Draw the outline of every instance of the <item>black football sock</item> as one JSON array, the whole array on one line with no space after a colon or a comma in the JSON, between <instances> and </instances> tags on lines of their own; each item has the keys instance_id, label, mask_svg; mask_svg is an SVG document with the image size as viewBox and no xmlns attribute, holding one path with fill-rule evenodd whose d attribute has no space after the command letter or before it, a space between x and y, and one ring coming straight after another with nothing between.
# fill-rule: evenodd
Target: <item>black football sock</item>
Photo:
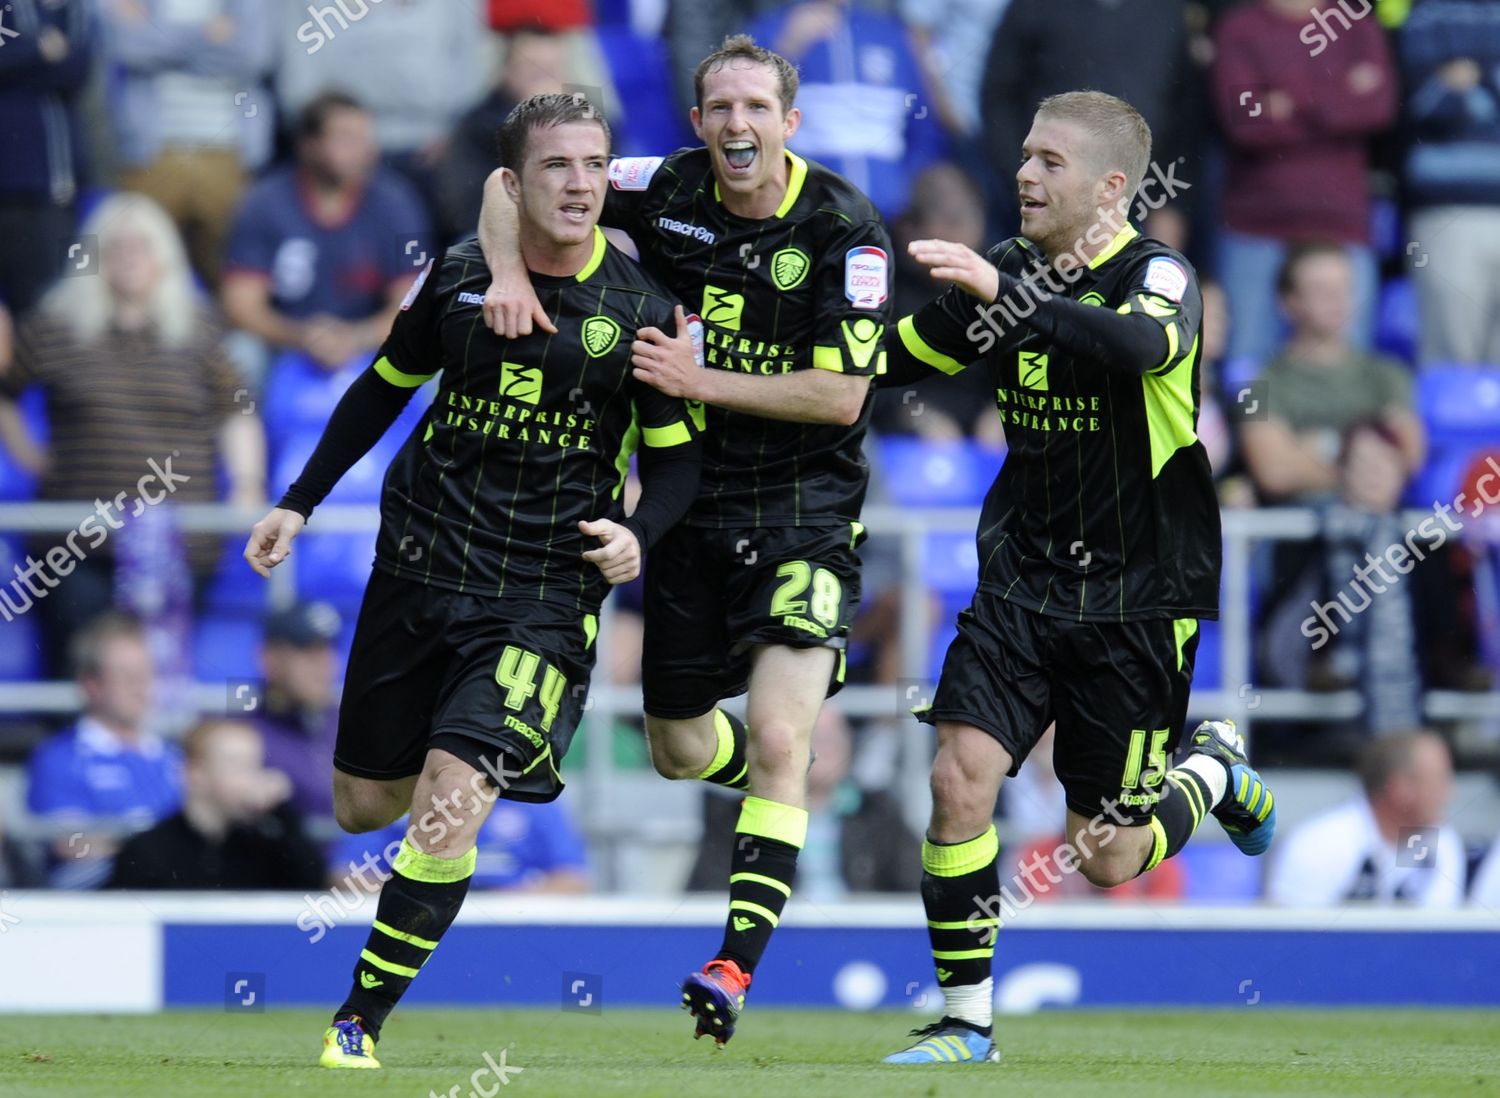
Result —
<instances>
[{"instance_id":1,"label":"black football sock","mask_svg":"<svg viewBox=\"0 0 1500 1098\"><path fill-rule=\"evenodd\" d=\"M717 708L713 714L717 746L714 758L705 769L696 776L700 779L737 790L747 790L749 783L747 757L748 734L745 724L737 718Z\"/></svg>"},{"instance_id":2,"label":"black football sock","mask_svg":"<svg viewBox=\"0 0 1500 1098\"><path fill-rule=\"evenodd\" d=\"M1146 873L1182 849L1213 805L1213 794L1207 781L1192 769L1179 767L1165 773L1160 796L1149 825L1153 842L1139 874Z\"/></svg>"},{"instance_id":3,"label":"black football sock","mask_svg":"<svg viewBox=\"0 0 1500 1098\"><path fill-rule=\"evenodd\" d=\"M806 839L808 815L805 809L750 796L745 799L736 828L735 845L731 863L729 912L719 959L733 960L746 973L751 974L765 951L791 891L798 855Z\"/></svg>"},{"instance_id":4,"label":"black football sock","mask_svg":"<svg viewBox=\"0 0 1500 1098\"><path fill-rule=\"evenodd\" d=\"M475 849L456 859L443 859L421 852L404 839L393 866L393 875L383 884L371 933L355 967L352 991L334 1016L334 1022L357 1016L370 1036L377 1040L384 1022L454 920L469 889L476 858Z\"/></svg>"},{"instance_id":5,"label":"black football sock","mask_svg":"<svg viewBox=\"0 0 1500 1098\"><path fill-rule=\"evenodd\" d=\"M930 943L939 985L945 996L945 1015L967 1024L987 1037L992 1033L993 992L992 961L999 920L998 838L993 824L981 836L954 845L924 841L922 849L923 876L920 890L926 911Z\"/></svg>"}]
</instances>

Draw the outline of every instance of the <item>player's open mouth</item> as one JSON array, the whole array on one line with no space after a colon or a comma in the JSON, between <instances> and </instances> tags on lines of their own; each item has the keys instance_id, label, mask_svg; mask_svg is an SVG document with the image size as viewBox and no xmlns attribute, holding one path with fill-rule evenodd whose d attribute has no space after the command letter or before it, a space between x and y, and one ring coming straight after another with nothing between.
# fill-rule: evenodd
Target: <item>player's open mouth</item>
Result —
<instances>
[{"instance_id":1,"label":"player's open mouth","mask_svg":"<svg viewBox=\"0 0 1500 1098\"><path fill-rule=\"evenodd\" d=\"M1026 196L1021 196L1020 203L1020 207L1023 214L1027 212L1034 212L1039 210L1045 208L1045 203L1035 198Z\"/></svg>"},{"instance_id":2,"label":"player's open mouth","mask_svg":"<svg viewBox=\"0 0 1500 1098\"><path fill-rule=\"evenodd\" d=\"M726 161L729 167L738 172L747 170L753 163L758 152L752 142L746 141L732 141L726 143L722 146Z\"/></svg>"},{"instance_id":3,"label":"player's open mouth","mask_svg":"<svg viewBox=\"0 0 1500 1098\"><path fill-rule=\"evenodd\" d=\"M590 211L586 204L568 204L559 209L568 220L581 223L588 219Z\"/></svg>"}]
</instances>

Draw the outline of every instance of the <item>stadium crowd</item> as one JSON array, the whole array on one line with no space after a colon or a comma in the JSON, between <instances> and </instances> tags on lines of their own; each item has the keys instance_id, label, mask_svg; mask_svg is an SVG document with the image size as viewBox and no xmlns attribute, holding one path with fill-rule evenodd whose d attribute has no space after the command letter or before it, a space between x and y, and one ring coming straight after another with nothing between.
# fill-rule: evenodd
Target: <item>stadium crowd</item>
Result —
<instances>
[{"instance_id":1,"label":"stadium crowd","mask_svg":"<svg viewBox=\"0 0 1500 1098\"><path fill-rule=\"evenodd\" d=\"M0 56L0 504L87 500L77 532L0 533L0 696L12 684L76 680L82 710L63 726L16 703L0 707L0 826L0 882L58 887L320 888L401 832L337 841L330 830L331 746L342 663L371 555L368 535L326 534L299 542L296 604L275 606L238 555L244 537L184 536L159 498L263 508L301 469L337 399L367 365L416 275L439 248L473 234L498 125L515 103L539 91L580 90L607 107L619 155L657 155L691 143L692 65L726 34L744 29L800 66L803 125L790 147L841 172L870 195L892 228L895 316L908 315L940 290L904 249L925 237L982 246L1016 231L1016 155L1038 100L1069 88L1094 87L1129 99L1153 127L1153 168L1133 213L1146 232L1183 251L1206 278L1200 423L1225 508L1311 507L1318 536L1261 544L1253 561L1257 686L1360 694L1358 719L1255 723L1260 763L1334 766L1321 791L1347 788L1352 799L1290 832L1265 881L1227 873L1213 846L1112 897L1500 904L1500 842L1487 860L1449 825L1455 756L1471 789L1494 804L1500 723L1425 731L1422 691L1493 692L1500 667L1500 539L1474 521L1459 539L1432 525L1414 544L1404 508L1500 502L1500 6L1483 0L796 0L488 0L10 0ZM920 817L891 794L893 719L852 721L830 703L818 731L805 876L808 895L914 890ZM868 446L874 503L977 505L1006 443L980 375L878 396ZM592 886L589 853L566 798L548 805L501 803L480 835L476 887L578 891ZM903 575L895 545L868 544L864 607L850 652L854 680L892 687L903 673L895 623L903 584L920 584L938 656L974 583L938 553L926 576ZM1060 797L1042 748L998 806L1017 865L1059 841ZM421 413L415 405L329 499L373 505L387 464ZM617 595L611 682L630 683L639 658L639 586ZM1349 575L1402 540L1422 562L1409 582L1348 594ZM723 862L733 802L705 792L700 862ZM185 713L184 682L227 682L228 713ZM617 728L616 766L644 768L637 727ZM1197 680L1219 687L1216 636L1205 628ZM38 555L59 578L40 590L20 577Z\"/></svg>"}]
</instances>

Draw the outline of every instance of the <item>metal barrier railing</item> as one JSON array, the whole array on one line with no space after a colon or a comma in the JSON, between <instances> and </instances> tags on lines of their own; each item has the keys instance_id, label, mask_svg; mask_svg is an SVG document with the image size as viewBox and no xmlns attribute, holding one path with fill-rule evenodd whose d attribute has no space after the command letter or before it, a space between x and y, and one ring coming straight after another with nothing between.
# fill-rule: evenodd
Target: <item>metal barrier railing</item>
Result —
<instances>
[{"instance_id":1,"label":"metal barrier railing","mask_svg":"<svg viewBox=\"0 0 1500 1098\"><path fill-rule=\"evenodd\" d=\"M1320 531L1319 513L1305 507L1224 511L1224 568L1220 619L1221 681L1194 689L1190 704L1190 718L1232 716L1248 736L1261 719L1343 719L1358 716L1364 704L1358 692L1321 693L1256 687L1252 679L1251 557L1255 542L1308 539ZM577 777L585 828L592 831L590 814L614 775L610 740L616 718L639 713L639 688L610 684L598 674L579 735L587 745L587 762ZM923 509L869 506L861 517L871 536L899 539L902 576L924 576L925 535L937 532L971 532L976 528L978 510L965 508ZM900 663L909 684L925 682L931 659L926 588L919 582L902 583L900 605ZM94 509L92 503L36 502L0 505L0 532L43 534L71 531ZM69 712L79 704L76 688L68 682L8 683L0 687L0 713ZM179 527L186 533L244 535L263 513L216 504L175 504ZM1487 694L1427 691L1422 702L1428 719L1500 721L1500 691ZM840 708L850 717L899 719L912 703L900 687L885 685L848 686L839 696ZM898 773L902 793L924 798L931 741L929 730L908 719L903 722ZM302 535L305 539L327 534L374 531L380 522L376 505L324 505ZM284 605L296 598L295 553L268 580L271 605ZM223 684L196 683L189 694L191 702L205 712L225 709ZM615 628L612 603L606 602L597 639L600 668L607 667ZM1412 512L1413 528L1426 513Z\"/></svg>"}]
</instances>

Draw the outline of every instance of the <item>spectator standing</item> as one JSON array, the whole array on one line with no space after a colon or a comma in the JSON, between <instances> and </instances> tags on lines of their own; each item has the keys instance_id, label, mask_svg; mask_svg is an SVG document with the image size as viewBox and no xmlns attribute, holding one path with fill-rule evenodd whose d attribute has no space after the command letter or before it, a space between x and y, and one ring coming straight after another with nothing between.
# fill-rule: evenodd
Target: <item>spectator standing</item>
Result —
<instances>
[{"instance_id":1,"label":"spectator standing","mask_svg":"<svg viewBox=\"0 0 1500 1098\"><path fill-rule=\"evenodd\" d=\"M295 605L267 616L259 659L265 692L255 723L262 737L266 767L284 774L290 783L292 806L304 817L333 818L333 754L337 728L337 658L334 647L343 625L337 610L328 603L315 602Z\"/></svg>"},{"instance_id":2,"label":"spectator standing","mask_svg":"<svg viewBox=\"0 0 1500 1098\"><path fill-rule=\"evenodd\" d=\"M747 32L759 43L798 65L802 79L797 97L802 121L788 147L841 174L867 195L885 217L892 217L905 208L913 179L928 165L951 156L950 140L936 109L922 109L937 102L917 55L910 32L896 15L874 10L852 0L800 0L752 22Z\"/></svg>"},{"instance_id":3,"label":"spectator standing","mask_svg":"<svg viewBox=\"0 0 1500 1098\"><path fill-rule=\"evenodd\" d=\"M106 887L136 889L310 890L321 886L325 879L321 853L302 833L299 819L287 799L291 786L281 772L264 768L261 742L253 725L219 718L206 721L189 730L183 741L185 793L180 811L127 841L117 855Z\"/></svg>"},{"instance_id":4,"label":"spectator standing","mask_svg":"<svg viewBox=\"0 0 1500 1098\"><path fill-rule=\"evenodd\" d=\"M1219 244L1220 274L1231 310L1229 360L1267 361L1277 345L1276 273L1292 243L1331 239L1345 247L1354 275L1354 304L1347 335L1355 347L1369 346L1377 297L1377 262L1370 246L1369 139L1395 121L1398 92L1396 74L1382 28L1375 19L1347 20L1337 4L1320 0L1310 11L1309 0L1260 0L1232 11L1219 22L1213 79L1214 99L1228 150L1223 208L1224 232ZM1315 29L1324 24L1336 29L1334 41Z\"/></svg>"},{"instance_id":5,"label":"spectator standing","mask_svg":"<svg viewBox=\"0 0 1500 1098\"><path fill-rule=\"evenodd\" d=\"M146 637L137 621L116 613L103 614L76 635L72 649L78 684L84 698L84 711L73 726L41 743L27 764L27 807L59 833L52 847L51 884L65 888L98 887L108 876L121 829L146 828L177 810L182 794L180 757L176 748L163 741L151 728L154 674Z\"/></svg>"},{"instance_id":6,"label":"spectator standing","mask_svg":"<svg viewBox=\"0 0 1500 1098\"><path fill-rule=\"evenodd\" d=\"M1285 835L1274 852L1266 892L1272 902L1288 906L1327 906L1349 901L1394 902L1423 907L1453 907L1462 903L1467 865L1461 837L1443 821L1452 789L1452 769L1447 747L1439 736L1426 731L1393 733L1365 745L1358 766L1362 795L1344 805L1322 813Z\"/></svg>"},{"instance_id":7,"label":"spectator standing","mask_svg":"<svg viewBox=\"0 0 1500 1098\"><path fill-rule=\"evenodd\" d=\"M224 309L231 323L274 347L302 350L331 372L380 345L415 274L427 260L429 222L422 205L406 180L379 167L371 114L357 100L342 92L326 92L307 103L297 121L297 163L266 176L247 191L231 231L223 293Z\"/></svg>"},{"instance_id":8,"label":"spectator standing","mask_svg":"<svg viewBox=\"0 0 1500 1098\"><path fill-rule=\"evenodd\" d=\"M1424 0L1413 12L1397 40L1404 77L1408 146L1404 171L1405 194L1411 210L1408 251L1421 312L1420 360L1423 364L1448 363L1500 365L1500 5L1487 0Z\"/></svg>"},{"instance_id":9,"label":"spectator standing","mask_svg":"<svg viewBox=\"0 0 1500 1098\"><path fill-rule=\"evenodd\" d=\"M75 101L88 80L97 40L97 19L93 0L5 0L0 20L8 32L0 43L0 150L0 286L0 297L18 316L30 309L62 270L66 259L77 268L78 256L68 251L74 228L74 204L83 180L80 159L81 142L74 114Z\"/></svg>"},{"instance_id":10,"label":"spectator standing","mask_svg":"<svg viewBox=\"0 0 1500 1098\"><path fill-rule=\"evenodd\" d=\"M45 448L29 437L10 434L16 456L40 474L40 499L93 501L111 513L96 520L119 529L118 513L148 500L142 478L151 477L149 498L199 503L218 499L216 464L221 461L229 479L229 502L253 508L264 498L265 441L248 392L223 351L220 321L195 296L182 241L162 208L144 195L118 194L102 202L83 227L98 243L99 274L61 279L18 333L13 363L0 374L0 401L11 402L33 384L43 390L51 436ZM86 531L90 548L42 603L52 667L59 669L69 634L113 600L112 544ZM188 558L196 579L203 580L218 562L220 540L201 536L187 541ZM154 471L170 465L171 483ZM43 551L59 542L48 538Z\"/></svg>"},{"instance_id":11,"label":"spectator standing","mask_svg":"<svg viewBox=\"0 0 1500 1098\"><path fill-rule=\"evenodd\" d=\"M219 285L226 235L249 172L257 170L270 156L274 123L273 101L264 85L274 62L273 16L262 0L104 0L106 57L111 69L110 111L123 171L121 188L150 195L168 211L185 239L194 269L212 287Z\"/></svg>"},{"instance_id":12,"label":"spectator standing","mask_svg":"<svg viewBox=\"0 0 1500 1098\"><path fill-rule=\"evenodd\" d=\"M289 114L298 114L328 89L339 89L358 99L373 117L375 138L387 167L401 173L415 187L429 210L433 207L435 174L452 124L461 109L481 97L485 86L485 29L478 5L447 0L410 0L364 5L367 14L356 24L346 22L338 5L285 0L288 6L287 25L295 23L297 43L283 51L276 82L278 96Z\"/></svg>"}]
</instances>

